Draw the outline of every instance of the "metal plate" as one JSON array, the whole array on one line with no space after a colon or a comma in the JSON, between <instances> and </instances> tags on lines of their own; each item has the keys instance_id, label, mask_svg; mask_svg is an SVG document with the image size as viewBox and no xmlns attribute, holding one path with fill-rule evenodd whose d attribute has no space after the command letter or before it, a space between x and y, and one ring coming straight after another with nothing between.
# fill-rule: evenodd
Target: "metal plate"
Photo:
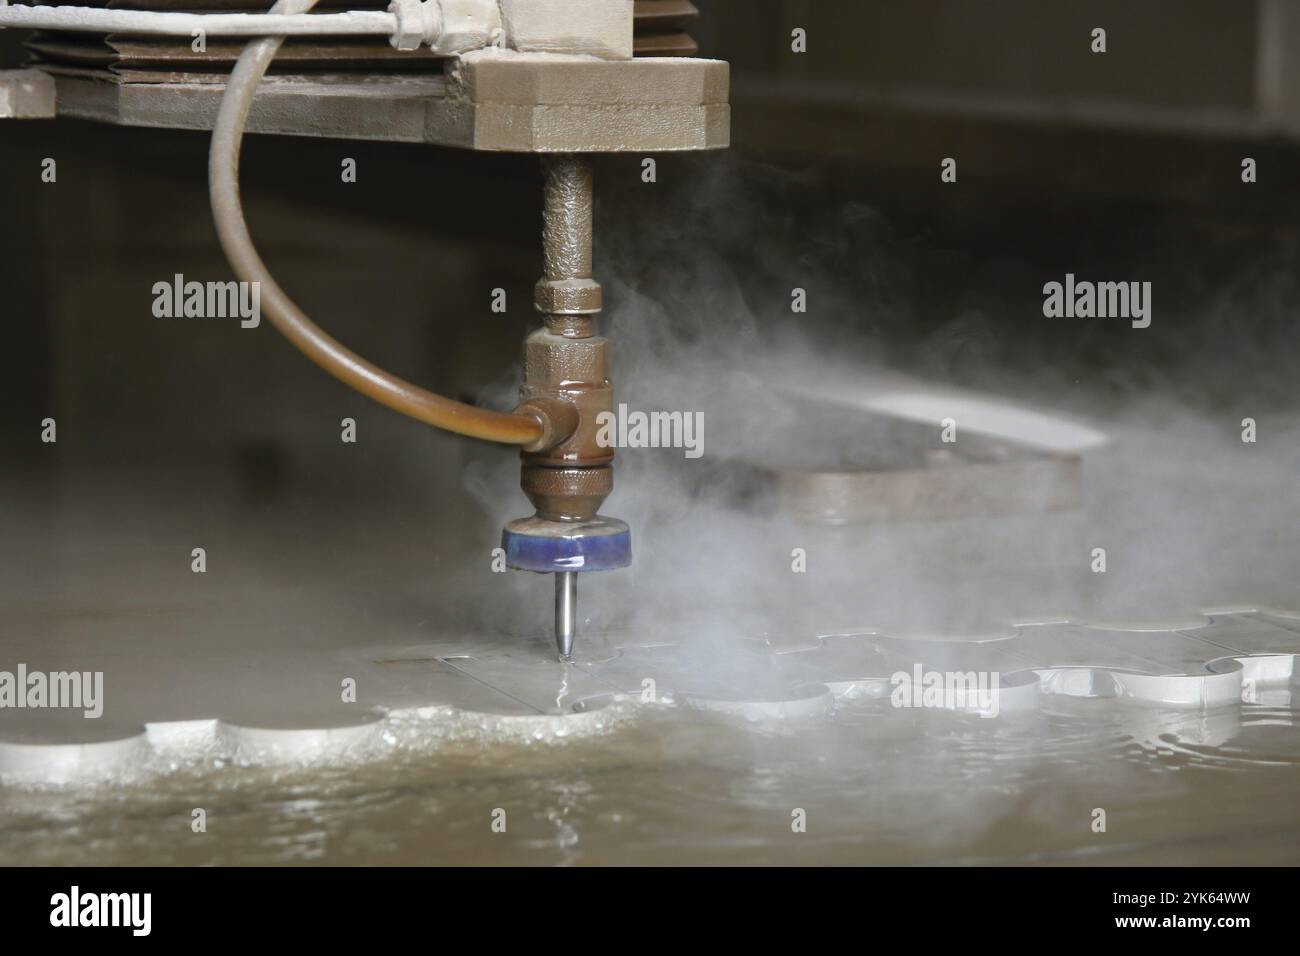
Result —
<instances>
[{"instance_id":1,"label":"metal plate","mask_svg":"<svg viewBox=\"0 0 1300 956\"><path fill-rule=\"evenodd\" d=\"M490 151L521 152L652 152L715 149L728 147L730 126L728 65L722 61L668 57L621 61L490 52L462 57L446 75L283 75L266 78L256 98L247 126L250 132L423 143ZM178 82L128 83L51 66L57 82L59 115L133 126L210 130L224 89L224 77L191 75Z\"/></svg>"},{"instance_id":2,"label":"metal plate","mask_svg":"<svg viewBox=\"0 0 1300 956\"><path fill-rule=\"evenodd\" d=\"M381 752L412 721L419 733L449 740L466 735L556 741L601 730L614 720L635 720L641 707L683 706L708 712L718 719L764 724L833 719L840 702L866 699L881 719L916 706L936 710L940 719L968 716L1016 719L1035 713L1050 698L1093 698L1096 706L1140 705L1126 719L1142 730L1150 707L1230 714L1259 695L1291 695L1300 653L1300 620L1280 612L1243 610L1211 613L1200 627L1184 631L1174 622L1165 630L1100 629L1064 622L1024 625L994 639L896 638L870 630L822 637L802 648L783 651L755 639L724 648L690 641L654 644L629 640L583 640L576 664L557 664L548 641L476 637L383 647L365 645L294 667L314 667L331 680L335 672L353 676L368 704L295 707L248 692L221 713L205 719L145 720L110 726L49 710L19 712L0 726L0 776L58 783L97 777L131 768L167 767L169 755L199 746L257 764L329 760ZM942 694L929 701L919 688L934 675L987 676L992 695L988 700ZM911 675L916 692L899 694L900 675Z\"/></svg>"}]
</instances>

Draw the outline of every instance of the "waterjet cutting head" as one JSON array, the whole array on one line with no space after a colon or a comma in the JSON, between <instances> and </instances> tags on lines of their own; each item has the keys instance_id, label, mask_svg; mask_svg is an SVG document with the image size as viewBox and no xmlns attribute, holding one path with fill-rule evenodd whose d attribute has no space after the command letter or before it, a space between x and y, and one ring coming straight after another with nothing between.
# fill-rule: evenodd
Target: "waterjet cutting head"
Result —
<instances>
[{"instance_id":1,"label":"waterjet cutting head","mask_svg":"<svg viewBox=\"0 0 1300 956\"><path fill-rule=\"evenodd\" d=\"M569 661L576 632L576 574L583 572L621 568L631 564L630 530L624 522L597 514L613 487L613 449L599 442L601 413L613 411L613 387L609 377L608 340L595 334L594 316L601 308L601 288L592 276L593 186L591 162L580 155L562 154L543 158L544 194L543 235L544 273L535 290L535 305L545 317L543 326L529 335L524 347L524 374L519 411L534 409L542 419L558 424L546 438L521 450L521 487L536 510L534 516L512 520L503 531L502 542L509 568L556 574L555 634L559 658Z\"/></svg>"}]
</instances>

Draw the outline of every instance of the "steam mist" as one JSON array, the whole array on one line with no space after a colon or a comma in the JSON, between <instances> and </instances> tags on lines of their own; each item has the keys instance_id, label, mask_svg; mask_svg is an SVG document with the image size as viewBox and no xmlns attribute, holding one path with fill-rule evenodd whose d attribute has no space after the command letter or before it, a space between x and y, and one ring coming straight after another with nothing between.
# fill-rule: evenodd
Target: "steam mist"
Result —
<instances>
[{"instance_id":1,"label":"steam mist","mask_svg":"<svg viewBox=\"0 0 1300 956\"><path fill-rule=\"evenodd\" d=\"M724 155L663 162L660 185L642 185L614 163L598 168L597 275L607 290L602 332L613 340L616 398L633 409L704 412L705 456L687 461L679 449L620 449L615 489L603 510L632 524L636 557L632 568L583 585L584 631L632 641L679 640L701 643L725 660L727 648L758 638L801 643L825 633L872 630L898 635L961 636L1004 632L1017 621L1066 618L1151 624L1183 620L1203 608L1252 605L1295 606L1300 520L1300 424L1293 390L1298 371L1296 245L1267 232L1219 244L1145 208L1112 208L1106 221L1082 204L1042 212L1013 204L965 214L946 231L905 209L881 210L817 170L796 174ZM900 370L942 386L960 385L1092 425L1109 435L1110 445L1084 454L1082 508L1071 511L825 526L786 514L771 493L771 470L914 466L928 448L941 449L938 424L904 430L881 416L792 400L789 390L824 375L833 366L863 376ZM1124 320L1044 318L1041 285L1065 273L1154 282L1153 327L1135 331ZM517 462L500 456L472 463L465 482L496 523L505 501L518 511ZM509 405L518 382L500 382L484 400ZM533 604L526 611L495 626L537 627ZM1089 559L1093 548L1106 548L1108 571L1094 574ZM807 289L807 314L789 309L795 287ZM1258 442L1241 442L1244 417L1258 422ZM796 547L807 553L807 573L791 571ZM515 592L545 591L522 574ZM484 601L490 615L509 614L500 601Z\"/></svg>"}]
</instances>

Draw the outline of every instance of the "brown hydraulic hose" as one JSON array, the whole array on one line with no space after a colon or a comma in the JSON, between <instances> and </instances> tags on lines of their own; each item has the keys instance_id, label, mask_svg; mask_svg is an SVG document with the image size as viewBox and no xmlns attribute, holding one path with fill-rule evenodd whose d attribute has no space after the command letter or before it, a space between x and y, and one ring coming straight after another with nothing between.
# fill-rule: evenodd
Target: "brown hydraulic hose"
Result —
<instances>
[{"instance_id":1,"label":"brown hydraulic hose","mask_svg":"<svg viewBox=\"0 0 1300 956\"><path fill-rule=\"evenodd\" d=\"M352 352L313 323L275 281L254 247L241 206L238 178L240 147L255 91L285 38L269 37L250 42L238 58L221 102L212 137L209 160L210 196L218 237L235 274L244 282L259 282L261 307L272 325L309 359L350 387L396 411L439 428L475 438L528 447L553 440L570 423L549 421L546 407L534 403L512 414L483 409L442 397L383 370ZM271 13L306 13L316 4L317 0L278 0Z\"/></svg>"}]
</instances>

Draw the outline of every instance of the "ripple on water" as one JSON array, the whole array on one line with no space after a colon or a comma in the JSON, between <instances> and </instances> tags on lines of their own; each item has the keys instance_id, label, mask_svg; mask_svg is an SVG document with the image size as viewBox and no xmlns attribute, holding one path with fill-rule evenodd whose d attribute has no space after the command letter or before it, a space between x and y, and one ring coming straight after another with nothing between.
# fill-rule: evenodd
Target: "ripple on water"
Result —
<instances>
[{"instance_id":1,"label":"ripple on water","mask_svg":"<svg viewBox=\"0 0 1300 956\"><path fill-rule=\"evenodd\" d=\"M1256 704L1193 712L1121 701L1045 697L1038 711L987 718L948 711L895 709L887 699L842 700L828 716L788 720L781 732L722 711L615 701L579 715L578 726L560 718L500 724L494 717L409 714L387 720L369 748L336 762L306 766L249 766L217 748L162 759L150 774L55 790L0 789L0 861L116 863L281 863L350 862L459 863L870 861L1026 858L1027 853L1070 854L1091 839L1078 815L1099 804L1143 833L1179 840L1188 826L1224 826L1223 795L1254 786L1251 812L1264 820L1274 810L1289 820L1300 793L1300 775L1274 773L1300 764L1300 736L1289 690L1265 687ZM485 839L493 809L508 810L510 839ZM790 843L792 807L808 813L810 840ZM209 833L197 837L189 828L194 807L206 808ZM1207 774L1233 783L1209 787L1198 771L1239 770L1240 775Z\"/></svg>"}]
</instances>

